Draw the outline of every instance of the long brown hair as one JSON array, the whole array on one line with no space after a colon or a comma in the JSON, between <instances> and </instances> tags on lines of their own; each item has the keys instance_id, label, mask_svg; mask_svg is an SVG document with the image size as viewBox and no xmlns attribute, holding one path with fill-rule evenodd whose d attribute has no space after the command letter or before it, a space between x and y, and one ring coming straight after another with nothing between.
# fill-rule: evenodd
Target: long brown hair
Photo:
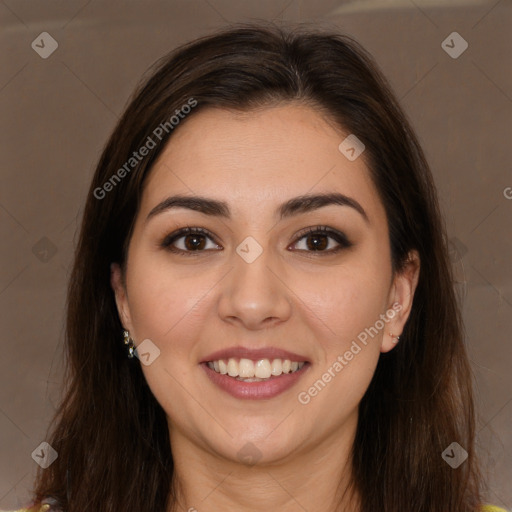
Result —
<instances>
[{"instance_id":1,"label":"long brown hair","mask_svg":"<svg viewBox=\"0 0 512 512\"><path fill-rule=\"evenodd\" d=\"M387 214L394 273L400 271L410 250L417 249L422 266L411 312L398 345L391 352L381 355L372 381L359 407L359 419L353 451L353 483L362 497L362 512L476 512L481 502L481 481L474 450L475 423L471 372L463 339L463 327L454 289L446 242L445 228L441 218L433 179L415 134L386 82L368 53L349 37L301 26L289 30L262 23L238 25L179 47L157 63L151 74L136 91L101 155L88 195L68 290L65 391L47 439L59 456L49 468L38 472L34 494L36 502L51 496L65 512L92 510L99 512L163 512L175 501L172 494L173 462L165 414L148 387L137 359L128 360L122 340L122 329L110 284L110 264L117 261L123 266L145 179L172 132L203 108L216 107L247 111L283 102L306 102L343 130L354 134L366 145L365 158ZM468 459L455 470L443 460L441 454L454 440L468 452ZM157 145L135 164L129 160L150 138ZM169 121L181 111L180 121Z\"/></svg>"}]
</instances>

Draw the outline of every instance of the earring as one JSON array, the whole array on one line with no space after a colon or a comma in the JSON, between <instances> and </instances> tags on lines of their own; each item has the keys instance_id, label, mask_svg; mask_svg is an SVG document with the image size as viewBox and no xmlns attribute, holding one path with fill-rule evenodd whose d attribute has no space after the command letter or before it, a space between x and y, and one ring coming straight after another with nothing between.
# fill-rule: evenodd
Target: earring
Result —
<instances>
[{"instance_id":1,"label":"earring","mask_svg":"<svg viewBox=\"0 0 512 512\"><path fill-rule=\"evenodd\" d=\"M399 334L398 336L394 336L394 334L390 333L389 333L392 338L397 340L393 342L396 343L398 343L400 338Z\"/></svg>"},{"instance_id":2,"label":"earring","mask_svg":"<svg viewBox=\"0 0 512 512\"><path fill-rule=\"evenodd\" d=\"M124 344L128 346L128 358L133 358L134 356L135 345L134 345L133 341L130 336L129 331L125 330L124 330L123 334L124 338Z\"/></svg>"}]
</instances>

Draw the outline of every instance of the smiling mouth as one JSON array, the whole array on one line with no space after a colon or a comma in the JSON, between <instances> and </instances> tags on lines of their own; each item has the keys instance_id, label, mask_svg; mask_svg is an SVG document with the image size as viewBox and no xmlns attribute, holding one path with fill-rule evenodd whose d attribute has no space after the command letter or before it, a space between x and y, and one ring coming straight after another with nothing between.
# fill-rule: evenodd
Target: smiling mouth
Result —
<instances>
[{"instance_id":1,"label":"smiling mouth","mask_svg":"<svg viewBox=\"0 0 512 512\"><path fill-rule=\"evenodd\" d=\"M219 374L228 376L240 381L249 382L253 382L266 381L284 374L294 373L302 369L306 362L300 362L277 358L271 359L264 358L264 359L253 360L245 358L230 358L228 359L221 359L207 362L208 367Z\"/></svg>"}]
</instances>

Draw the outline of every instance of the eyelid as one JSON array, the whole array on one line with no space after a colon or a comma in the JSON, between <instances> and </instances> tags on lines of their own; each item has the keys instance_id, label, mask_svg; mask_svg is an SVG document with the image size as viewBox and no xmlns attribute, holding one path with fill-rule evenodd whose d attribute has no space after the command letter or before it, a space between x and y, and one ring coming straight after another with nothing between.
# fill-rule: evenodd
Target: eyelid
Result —
<instances>
[{"instance_id":1,"label":"eyelid","mask_svg":"<svg viewBox=\"0 0 512 512\"><path fill-rule=\"evenodd\" d=\"M353 244L343 232L325 225L318 225L302 229L295 237L295 241L290 245L294 245L307 235L319 233L333 239L338 243L339 247L324 251L301 251L316 254L333 254L342 249L351 247Z\"/></svg>"},{"instance_id":2,"label":"eyelid","mask_svg":"<svg viewBox=\"0 0 512 512\"><path fill-rule=\"evenodd\" d=\"M177 240L181 238L190 234L198 234L203 235L211 239L216 245L220 245L217 241L215 235L205 228L195 227L189 226L185 226L165 236L161 243L159 244L162 248L167 249L180 254L184 254L188 255L195 254L199 254L202 252L207 252L210 250L194 251L184 251L178 248L174 248L172 244Z\"/></svg>"},{"instance_id":3,"label":"eyelid","mask_svg":"<svg viewBox=\"0 0 512 512\"><path fill-rule=\"evenodd\" d=\"M298 240L309 234L319 233L335 235L341 238L344 238L348 243L348 238L343 232L325 225L318 225L309 227L303 229L296 234L296 240Z\"/></svg>"}]
</instances>

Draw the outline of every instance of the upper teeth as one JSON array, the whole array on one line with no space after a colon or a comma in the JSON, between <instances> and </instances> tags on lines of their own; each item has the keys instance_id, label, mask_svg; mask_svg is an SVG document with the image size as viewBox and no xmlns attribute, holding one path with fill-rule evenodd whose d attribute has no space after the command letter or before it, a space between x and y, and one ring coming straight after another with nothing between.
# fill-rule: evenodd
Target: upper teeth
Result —
<instances>
[{"instance_id":1,"label":"upper teeth","mask_svg":"<svg viewBox=\"0 0 512 512\"><path fill-rule=\"evenodd\" d=\"M283 373L293 372L303 367L306 362L298 362L285 359L274 359L271 361L268 359L262 359L255 361L243 358L239 360L230 357L227 363L223 360L208 362L209 367L219 373L228 375L232 377L249 378L255 377L262 379L280 375Z\"/></svg>"}]
</instances>

